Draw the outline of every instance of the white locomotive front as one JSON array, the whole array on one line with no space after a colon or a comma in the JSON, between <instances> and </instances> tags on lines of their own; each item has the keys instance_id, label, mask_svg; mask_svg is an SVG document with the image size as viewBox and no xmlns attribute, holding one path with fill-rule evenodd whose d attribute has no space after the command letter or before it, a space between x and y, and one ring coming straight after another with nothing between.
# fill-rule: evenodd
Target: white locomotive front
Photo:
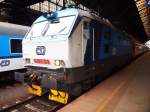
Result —
<instances>
[{"instance_id":1,"label":"white locomotive front","mask_svg":"<svg viewBox=\"0 0 150 112\"><path fill-rule=\"evenodd\" d=\"M60 11L59 13L55 12L54 14L49 17L44 18L43 16L38 19L38 20L34 22L30 31L27 36L23 39L23 57L26 61L26 66L32 66L45 67L49 69L55 69L63 67L68 68L82 66L82 64L80 60L80 55L78 51L77 51L73 54L77 56L72 56L71 54L73 50L72 48L73 44L69 42L72 41L69 37L75 23L76 19L78 13L70 14L69 16L68 12L65 17L65 15L66 11ZM75 43L77 47L78 44L78 50L81 49L81 45L80 41L77 40L76 43L74 40L74 45ZM76 57L76 59L73 59L73 57Z\"/></svg>"}]
</instances>

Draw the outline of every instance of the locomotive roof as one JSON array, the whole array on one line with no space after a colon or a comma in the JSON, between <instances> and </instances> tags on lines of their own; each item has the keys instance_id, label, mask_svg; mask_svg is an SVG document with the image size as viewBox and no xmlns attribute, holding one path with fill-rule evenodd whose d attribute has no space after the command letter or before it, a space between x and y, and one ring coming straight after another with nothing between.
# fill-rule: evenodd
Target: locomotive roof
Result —
<instances>
[{"instance_id":1,"label":"locomotive roof","mask_svg":"<svg viewBox=\"0 0 150 112\"><path fill-rule=\"evenodd\" d=\"M84 10L80 10L79 13L80 16L84 16L89 18L94 19L107 26L118 32L123 33L121 34L126 35L131 38L132 38L132 36L128 34L124 31L121 31L114 26L113 26L109 20L97 15L94 13Z\"/></svg>"},{"instance_id":2,"label":"locomotive roof","mask_svg":"<svg viewBox=\"0 0 150 112\"><path fill-rule=\"evenodd\" d=\"M75 8L67 8L63 10L60 10L56 11L52 14L57 13L57 17L69 16L74 15L79 16L77 15L82 16L83 16L96 20L105 25L113 29L118 32L123 33L121 31L114 27L108 19L104 19L104 18L95 14L91 12ZM34 23L47 20L47 18L43 16L40 16ZM125 35L129 35L127 34L124 32Z\"/></svg>"},{"instance_id":3,"label":"locomotive roof","mask_svg":"<svg viewBox=\"0 0 150 112\"><path fill-rule=\"evenodd\" d=\"M89 18L94 19L98 21L103 24L105 24L105 25L110 27L116 29L111 23L109 20L95 14L95 13L84 10L80 10L79 13L80 16L84 16Z\"/></svg>"},{"instance_id":4,"label":"locomotive roof","mask_svg":"<svg viewBox=\"0 0 150 112\"><path fill-rule=\"evenodd\" d=\"M104 24L110 27L115 29L115 28L110 22L110 21L101 17L100 17L97 15L88 11L83 10L75 8L67 8L63 10L59 10L53 13L57 13L57 17L67 16L72 15L78 15L87 17L93 19L95 19ZM46 20L47 19L43 16L40 16L34 23Z\"/></svg>"},{"instance_id":5,"label":"locomotive roof","mask_svg":"<svg viewBox=\"0 0 150 112\"><path fill-rule=\"evenodd\" d=\"M28 31L30 27L19 25L8 23L4 22L0 22L0 34L5 35L16 35L20 36L21 35L25 35L27 31Z\"/></svg>"},{"instance_id":6,"label":"locomotive roof","mask_svg":"<svg viewBox=\"0 0 150 112\"><path fill-rule=\"evenodd\" d=\"M57 17L62 17L74 15L78 15L78 9L72 8L67 8L64 10L59 10L52 13L50 14L57 14ZM39 17L34 23L47 20L46 16L45 18L44 15L43 15ZM48 15L48 14L47 13L47 15Z\"/></svg>"}]
</instances>

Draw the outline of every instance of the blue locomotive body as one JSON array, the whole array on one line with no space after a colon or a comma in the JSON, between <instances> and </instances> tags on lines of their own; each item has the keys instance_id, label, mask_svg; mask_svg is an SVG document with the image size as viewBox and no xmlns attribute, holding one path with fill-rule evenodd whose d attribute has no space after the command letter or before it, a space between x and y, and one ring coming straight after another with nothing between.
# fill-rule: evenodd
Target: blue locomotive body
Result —
<instances>
[{"instance_id":1,"label":"blue locomotive body","mask_svg":"<svg viewBox=\"0 0 150 112\"><path fill-rule=\"evenodd\" d=\"M73 8L67 8L67 9L54 12L50 15L44 16L39 17L33 24L31 29L28 34L23 40L23 56L26 61L26 65L28 68L28 73L27 73L29 84L29 92L36 95L41 95L45 91L50 91L49 99L63 103L67 103L68 95L77 95L85 88L89 85L99 81L110 74L113 69L120 67L124 65L132 59L134 50L134 45L131 38L126 34L119 31L110 24L97 16L88 12L80 10Z\"/></svg>"}]
</instances>

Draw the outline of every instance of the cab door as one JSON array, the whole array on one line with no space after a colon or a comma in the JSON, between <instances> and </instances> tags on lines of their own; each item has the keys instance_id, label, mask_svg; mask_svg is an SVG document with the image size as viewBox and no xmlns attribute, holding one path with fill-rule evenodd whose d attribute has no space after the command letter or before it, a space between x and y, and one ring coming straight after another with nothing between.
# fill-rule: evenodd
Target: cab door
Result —
<instances>
[{"instance_id":1,"label":"cab door","mask_svg":"<svg viewBox=\"0 0 150 112\"><path fill-rule=\"evenodd\" d=\"M95 56L94 49L95 49L94 42L95 44L94 37L94 30L95 30L93 26L93 24L91 24L91 21L84 20L83 23L83 29L82 27L83 31L83 36L82 34L83 42L83 46L84 60L84 64L87 65L87 64L91 64L95 61L95 57L94 54Z\"/></svg>"}]
</instances>

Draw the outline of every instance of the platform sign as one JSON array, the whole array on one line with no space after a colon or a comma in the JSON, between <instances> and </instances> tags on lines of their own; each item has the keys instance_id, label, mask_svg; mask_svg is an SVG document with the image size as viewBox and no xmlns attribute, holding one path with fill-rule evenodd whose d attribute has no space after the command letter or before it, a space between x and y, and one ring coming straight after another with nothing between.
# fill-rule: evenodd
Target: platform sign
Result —
<instances>
[{"instance_id":1,"label":"platform sign","mask_svg":"<svg viewBox=\"0 0 150 112\"><path fill-rule=\"evenodd\" d=\"M147 4L150 8L150 0L148 0Z\"/></svg>"}]
</instances>

